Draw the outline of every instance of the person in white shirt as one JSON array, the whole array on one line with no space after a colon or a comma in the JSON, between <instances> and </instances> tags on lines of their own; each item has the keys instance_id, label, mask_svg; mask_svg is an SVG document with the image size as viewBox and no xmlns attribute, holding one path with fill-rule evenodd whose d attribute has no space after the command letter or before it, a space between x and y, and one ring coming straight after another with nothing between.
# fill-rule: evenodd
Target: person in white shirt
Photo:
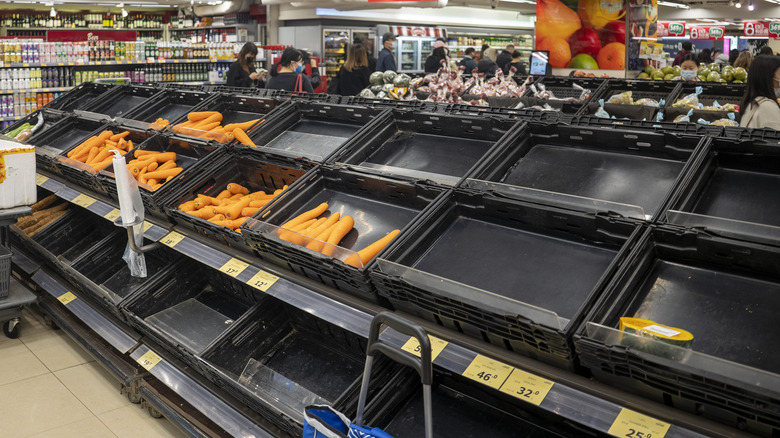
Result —
<instances>
[{"instance_id":1,"label":"person in white shirt","mask_svg":"<svg viewBox=\"0 0 780 438\"><path fill-rule=\"evenodd\" d=\"M771 55L760 55L755 57L750 66L745 94L740 106L740 126L750 128L768 128L780 130L780 104L778 100L780 96L780 57Z\"/></svg>"}]
</instances>

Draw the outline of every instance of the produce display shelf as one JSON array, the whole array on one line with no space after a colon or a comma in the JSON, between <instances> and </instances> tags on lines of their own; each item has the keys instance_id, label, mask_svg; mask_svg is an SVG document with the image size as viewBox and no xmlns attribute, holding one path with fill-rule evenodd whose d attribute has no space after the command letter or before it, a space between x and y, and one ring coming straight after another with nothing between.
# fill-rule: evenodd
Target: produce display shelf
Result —
<instances>
[{"instance_id":1,"label":"produce display shelf","mask_svg":"<svg viewBox=\"0 0 780 438\"><path fill-rule=\"evenodd\" d=\"M140 343L140 335L127 333L95 310L86 302L71 291L66 286L43 270L39 270L33 277L33 281L49 295L59 302L79 320L123 354L128 354L137 363L196 409L203 413L226 432L234 436L252 436L260 438L269 438L273 436L227 404L216 395L200 385L174 366L168 361L163 359L146 345Z\"/></svg>"},{"instance_id":2,"label":"produce display shelf","mask_svg":"<svg viewBox=\"0 0 780 438\"><path fill-rule=\"evenodd\" d=\"M434 340L434 364L450 372L465 376L499 392L528 401L543 411L586 428L606 433L625 435L629 428L661 437L741 436L739 431L713 423L625 394L626 398L610 399L593 394L600 393L588 384L577 384L578 377L558 369L550 368L510 353L502 353L491 347L467 339L432 324L421 323L441 340ZM236 258L220 246L204 244L197 238L175 230L170 232L158 225L149 225L148 236L210 267L225 273L287 303L363 337L367 336L372 316L369 312L357 308L320 293L314 293L309 287L275 275L288 276L277 271L270 273L260 268L261 262L253 258L244 261ZM162 351L142 345L130 354L132 359L143 363L149 372L231 433L240 434L249 425L222 400L199 385L167 359ZM99 335L123 348L133 339L108 320L71 292L75 300L68 301L68 289L42 270L32 276L52 297L64 299L67 308L92 327ZM110 219L113 206L72 189L49 177L39 174L36 180L39 186L56 192L59 197L85 207L93 213ZM381 336L388 342L412 352L416 346L410 338L388 329ZM522 396L518 392L521 386L527 387ZM502 358L497 361L489 356Z\"/></svg>"},{"instance_id":3,"label":"produce display shelf","mask_svg":"<svg viewBox=\"0 0 780 438\"><path fill-rule=\"evenodd\" d=\"M4 89L0 90L0 94L9 94L31 92L62 92L70 90L75 87L48 87L46 88L41 88L19 89Z\"/></svg>"}]
</instances>

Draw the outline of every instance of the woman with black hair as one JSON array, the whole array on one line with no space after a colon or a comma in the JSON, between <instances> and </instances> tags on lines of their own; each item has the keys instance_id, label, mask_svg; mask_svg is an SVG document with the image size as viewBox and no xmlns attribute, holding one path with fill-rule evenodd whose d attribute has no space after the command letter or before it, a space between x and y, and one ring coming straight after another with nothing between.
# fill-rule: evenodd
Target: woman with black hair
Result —
<instances>
[{"instance_id":1,"label":"woman with black hair","mask_svg":"<svg viewBox=\"0 0 780 438\"><path fill-rule=\"evenodd\" d=\"M303 72L303 57L299 51L289 46L282 54L279 62L273 65L270 71L271 77L266 84L266 88L271 89L280 89L290 91L301 91L309 93L313 93L313 88L309 79Z\"/></svg>"},{"instance_id":2,"label":"woman with black hair","mask_svg":"<svg viewBox=\"0 0 780 438\"><path fill-rule=\"evenodd\" d=\"M232 63L228 71L226 85L237 87L252 87L257 85L257 81L263 78L255 71L254 64L255 59L258 53L257 47L252 42L246 42L240 51L236 62Z\"/></svg>"},{"instance_id":3,"label":"woman with black hair","mask_svg":"<svg viewBox=\"0 0 780 438\"><path fill-rule=\"evenodd\" d=\"M446 59L447 54L445 46L440 46L435 48L431 54L426 60L425 65L425 73L437 73L442 66L441 61Z\"/></svg>"},{"instance_id":4,"label":"woman with black hair","mask_svg":"<svg viewBox=\"0 0 780 438\"><path fill-rule=\"evenodd\" d=\"M321 77L317 66L316 61L312 60L309 53L304 50L300 50L303 60L303 65L304 67L303 74L309 76L311 84L314 89L318 88L321 83ZM307 66L311 66L310 67L311 74L308 73Z\"/></svg>"},{"instance_id":5,"label":"woman with black hair","mask_svg":"<svg viewBox=\"0 0 780 438\"><path fill-rule=\"evenodd\" d=\"M780 96L780 57L765 55L761 55L754 58L749 69L745 95L740 106L741 126L749 128L768 128L780 130L780 105L777 100Z\"/></svg>"}]
</instances>

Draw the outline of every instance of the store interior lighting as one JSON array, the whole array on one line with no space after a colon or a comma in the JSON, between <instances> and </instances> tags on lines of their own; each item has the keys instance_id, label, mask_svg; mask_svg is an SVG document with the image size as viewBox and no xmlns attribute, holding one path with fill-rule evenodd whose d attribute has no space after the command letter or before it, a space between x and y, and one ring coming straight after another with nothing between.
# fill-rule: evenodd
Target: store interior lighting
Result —
<instances>
[{"instance_id":1,"label":"store interior lighting","mask_svg":"<svg viewBox=\"0 0 780 438\"><path fill-rule=\"evenodd\" d=\"M690 9L690 6L689 6L685 4L672 2L664 1L658 1L657 4L661 6L665 6L670 7L685 9Z\"/></svg>"},{"instance_id":2,"label":"store interior lighting","mask_svg":"<svg viewBox=\"0 0 780 438\"><path fill-rule=\"evenodd\" d=\"M502 2L511 3L530 4L536 4L536 1L532 0L499 0Z\"/></svg>"},{"instance_id":3,"label":"store interior lighting","mask_svg":"<svg viewBox=\"0 0 780 438\"><path fill-rule=\"evenodd\" d=\"M749 11L753 11L755 7L754 6L753 2L751 1L748 5L748 9Z\"/></svg>"},{"instance_id":4,"label":"store interior lighting","mask_svg":"<svg viewBox=\"0 0 780 438\"><path fill-rule=\"evenodd\" d=\"M741 8L742 4L741 5L741 1L740 1L736 3L735 6L737 8Z\"/></svg>"}]
</instances>

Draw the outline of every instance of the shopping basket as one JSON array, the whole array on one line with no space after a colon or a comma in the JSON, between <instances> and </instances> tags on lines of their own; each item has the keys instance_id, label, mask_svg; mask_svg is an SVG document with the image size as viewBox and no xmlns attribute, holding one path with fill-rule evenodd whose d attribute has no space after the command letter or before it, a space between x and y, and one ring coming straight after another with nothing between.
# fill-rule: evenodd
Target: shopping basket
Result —
<instances>
[{"instance_id":1,"label":"shopping basket","mask_svg":"<svg viewBox=\"0 0 780 438\"><path fill-rule=\"evenodd\" d=\"M366 361L355 421L351 422L346 416L327 405L310 405L305 408L303 438L393 438L381 429L364 426L362 421L365 408L374 357L377 353L382 353L391 359L415 369L420 376L423 387L425 434L426 438L433 438L431 389L432 381L432 367L430 339L422 328L390 312L381 312L375 316L371 323L366 353ZM406 335L415 337L421 346L420 357L414 356L393 345L379 339L380 328L383 324Z\"/></svg>"}]
</instances>

